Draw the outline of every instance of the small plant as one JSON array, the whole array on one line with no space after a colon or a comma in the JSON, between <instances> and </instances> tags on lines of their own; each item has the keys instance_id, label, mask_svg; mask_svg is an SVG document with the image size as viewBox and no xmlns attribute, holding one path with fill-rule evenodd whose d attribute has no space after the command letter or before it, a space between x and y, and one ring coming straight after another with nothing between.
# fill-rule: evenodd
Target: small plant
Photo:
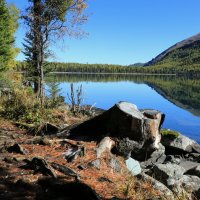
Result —
<instances>
[{"instance_id":1,"label":"small plant","mask_svg":"<svg viewBox=\"0 0 200 200\"><path fill-rule=\"evenodd\" d=\"M74 85L73 83L70 84L71 92L70 90L70 94L71 95L67 94L69 100L71 104L71 109L74 114L82 112L81 111L81 109L83 101L83 94L82 85L79 86L76 90L75 92Z\"/></svg>"},{"instance_id":2,"label":"small plant","mask_svg":"<svg viewBox=\"0 0 200 200\"><path fill-rule=\"evenodd\" d=\"M175 139L181 134L178 132L173 130L167 129L162 129L161 131L161 135L164 137L171 139Z\"/></svg>"},{"instance_id":3,"label":"small plant","mask_svg":"<svg viewBox=\"0 0 200 200\"><path fill-rule=\"evenodd\" d=\"M60 95L61 91L61 89L59 87L59 83L51 82L53 83L50 83L48 84L49 88L49 90L48 90L50 94L49 98L48 99L45 103L46 103L46 107L51 108L56 108L64 103L64 97Z\"/></svg>"}]
</instances>

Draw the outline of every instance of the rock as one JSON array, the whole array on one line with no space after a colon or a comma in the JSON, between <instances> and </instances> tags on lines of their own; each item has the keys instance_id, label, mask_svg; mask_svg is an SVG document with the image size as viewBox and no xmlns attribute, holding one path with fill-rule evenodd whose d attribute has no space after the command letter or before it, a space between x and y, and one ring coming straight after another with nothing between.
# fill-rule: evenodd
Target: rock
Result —
<instances>
[{"instance_id":1,"label":"rock","mask_svg":"<svg viewBox=\"0 0 200 200\"><path fill-rule=\"evenodd\" d=\"M97 159L93 161L88 164L89 166L94 167L100 170L101 163L100 159Z\"/></svg>"},{"instance_id":2,"label":"rock","mask_svg":"<svg viewBox=\"0 0 200 200\"><path fill-rule=\"evenodd\" d=\"M27 150L25 150L22 146L17 143L15 143L15 144L9 147L8 148L7 150L9 151L7 152L14 153L25 154L23 155L27 154Z\"/></svg>"},{"instance_id":3,"label":"rock","mask_svg":"<svg viewBox=\"0 0 200 200\"><path fill-rule=\"evenodd\" d=\"M200 199L200 178L196 176L190 176L190 175L188 176L184 175L180 180L176 181L176 182L173 186L173 191L178 194L183 193L185 193L186 196L190 198L188 199Z\"/></svg>"},{"instance_id":4,"label":"rock","mask_svg":"<svg viewBox=\"0 0 200 200\"><path fill-rule=\"evenodd\" d=\"M161 142L166 148L166 150L167 154L176 155L174 154L180 155L188 153L200 153L200 145L193 140L179 133L179 136L176 138L166 137L162 137Z\"/></svg>"},{"instance_id":5,"label":"rock","mask_svg":"<svg viewBox=\"0 0 200 200\"><path fill-rule=\"evenodd\" d=\"M144 173L143 173L139 175L139 178L143 179L143 180L151 183L153 187L154 188L160 192L162 197L163 197L163 199L167 198L166 199L174 200L175 198L173 192L163 184L155 179Z\"/></svg>"},{"instance_id":6,"label":"rock","mask_svg":"<svg viewBox=\"0 0 200 200\"><path fill-rule=\"evenodd\" d=\"M105 152L107 150L110 152L115 143L111 138L107 137L106 137L102 139L99 144L97 148L96 147L96 152L97 158L100 158L103 152Z\"/></svg>"},{"instance_id":7,"label":"rock","mask_svg":"<svg viewBox=\"0 0 200 200\"><path fill-rule=\"evenodd\" d=\"M28 169L34 170L36 172L40 172L44 174L45 175L49 175L53 177L53 178L57 178L57 176L55 172L46 160L42 158L38 157L35 157L30 161L27 160L27 164L24 166L23 167L23 168Z\"/></svg>"},{"instance_id":8,"label":"rock","mask_svg":"<svg viewBox=\"0 0 200 200\"><path fill-rule=\"evenodd\" d=\"M182 157L178 155L168 155L165 160L165 164L168 163L175 164L179 165L181 161Z\"/></svg>"},{"instance_id":9,"label":"rock","mask_svg":"<svg viewBox=\"0 0 200 200\"><path fill-rule=\"evenodd\" d=\"M5 157L3 160L4 162L12 164L16 164L18 162L16 160L10 157Z\"/></svg>"},{"instance_id":10,"label":"rock","mask_svg":"<svg viewBox=\"0 0 200 200\"><path fill-rule=\"evenodd\" d=\"M140 163L132 158L128 158L130 159L126 160L126 165L128 169L132 174L133 175L135 176L141 173L142 171L141 166L140 168Z\"/></svg>"},{"instance_id":11,"label":"rock","mask_svg":"<svg viewBox=\"0 0 200 200\"><path fill-rule=\"evenodd\" d=\"M137 149L141 151L136 153L143 159L146 159L147 154L151 154L156 148L159 148L159 144L161 137L159 131L162 124L164 120L164 114L156 110L145 110L139 111L135 105L127 102L119 102L111 108L103 113L81 124L71 128L69 138L75 138L82 137L85 135L89 137L94 139L99 137L102 138L103 134L113 137L122 139L123 138L129 138L129 140L135 142L133 152Z\"/></svg>"},{"instance_id":12,"label":"rock","mask_svg":"<svg viewBox=\"0 0 200 200\"><path fill-rule=\"evenodd\" d=\"M110 166L114 171L118 173L121 172L122 168L122 167L119 161L115 158L111 158L110 162Z\"/></svg>"},{"instance_id":13,"label":"rock","mask_svg":"<svg viewBox=\"0 0 200 200\"><path fill-rule=\"evenodd\" d=\"M185 158L188 160L195 162L200 163L200 154L198 153L189 153L185 155Z\"/></svg>"},{"instance_id":14,"label":"rock","mask_svg":"<svg viewBox=\"0 0 200 200\"><path fill-rule=\"evenodd\" d=\"M199 166L199 163L189 161L185 160L183 160L180 162L180 166L184 168L185 170L186 171L197 166Z\"/></svg>"},{"instance_id":15,"label":"rock","mask_svg":"<svg viewBox=\"0 0 200 200\"><path fill-rule=\"evenodd\" d=\"M127 137L125 138L123 138L118 141L115 148L113 150L114 153L122 156L126 159L131 158L129 157L133 154L131 153L134 152L133 155L134 153L133 157L139 160L141 158L140 149L142 149L142 144L139 144L138 142L131 140Z\"/></svg>"},{"instance_id":16,"label":"rock","mask_svg":"<svg viewBox=\"0 0 200 200\"><path fill-rule=\"evenodd\" d=\"M179 180L183 175L185 171L186 170L182 167L178 165L174 164L166 163L168 164L155 164L153 168L149 171L147 173L152 176L157 180L168 186L171 185L173 180Z\"/></svg>"},{"instance_id":17,"label":"rock","mask_svg":"<svg viewBox=\"0 0 200 200\"><path fill-rule=\"evenodd\" d=\"M196 141L192 146L193 151L192 152L200 154L200 146Z\"/></svg>"},{"instance_id":18,"label":"rock","mask_svg":"<svg viewBox=\"0 0 200 200\"><path fill-rule=\"evenodd\" d=\"M159 149L156 149L150 156L150 158L143 162L141 162L141 166L144 168L152 166L156 164L160 164L164 163L164 162L166 158L165 151L165 147L161 144L159 144Z\"/></svg>"},{"instance_id":19,"label":"rock","mask_svg":"<svg viewBox=\"0 0 200 200\"><path fill-rule=\"evenodd\" d=\"M184 173L187 175L191 175L196 176L200 178L200 165L199 165L195 167L190 169Z\"/></svg>"}]
</instances>

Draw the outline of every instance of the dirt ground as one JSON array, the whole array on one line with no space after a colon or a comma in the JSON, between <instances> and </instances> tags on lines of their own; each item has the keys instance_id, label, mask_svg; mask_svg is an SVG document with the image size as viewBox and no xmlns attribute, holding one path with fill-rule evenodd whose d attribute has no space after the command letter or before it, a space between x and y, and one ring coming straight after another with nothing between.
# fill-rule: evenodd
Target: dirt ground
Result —
<instances>
[{"instance_id":1,"label":"dirt ground","mask_svg":"<svg viewBox=\"0 0 200 200\"><path fill-rule=\"evenodd\" d=\"M1 119L0 122L0 199L5 200L12 200L47 199L118 199L151 199L157 197L158 200L159 193L152 188L150 183L140 182L130 175L122 158L113 155L109 152L104 153L102 157L98 161L100 166L96 166L92 163L97 160L95 150L97 143L94 141L92 142L65 140L60 139L56 137L43 137L30 135L26 130L22 130L6 120ZM68 150L75 146L83 147L85 151L83 156L79 156L71 162L68 162L65 155ZM63 173L63 171L52 167L52 164L62 166L72 169L74 173ZM117 171L109 165L111 159L115 158L120 165L120 170ZM45 161L45 168L37 163L31 167L30 163L33 163L34 158Z\"/></svg>"}]
</instances>

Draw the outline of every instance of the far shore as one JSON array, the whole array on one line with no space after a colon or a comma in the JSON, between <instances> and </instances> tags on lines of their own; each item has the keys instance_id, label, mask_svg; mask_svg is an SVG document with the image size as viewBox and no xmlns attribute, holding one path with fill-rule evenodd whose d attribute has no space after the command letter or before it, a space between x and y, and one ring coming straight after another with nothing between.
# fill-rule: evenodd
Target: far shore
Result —
<instances>
[{"instance_id":1,"label":"far shore","mask_svg":"<svg viewBox=\"0 0 200 200\"><path fill-rule=\"evenodd\" d=\"M168 75L172 76L176 76L178 74L164 74L158 73L160 74L154 73L115 73L117 72L112 73L108 73L102 72L103 73L99 72L100 73L94 72L50 72L50 74L99 74L106 75L104 74L108 75L106 74L111 75L163 75L168 76Z\"/></svg>"}]
</instances>

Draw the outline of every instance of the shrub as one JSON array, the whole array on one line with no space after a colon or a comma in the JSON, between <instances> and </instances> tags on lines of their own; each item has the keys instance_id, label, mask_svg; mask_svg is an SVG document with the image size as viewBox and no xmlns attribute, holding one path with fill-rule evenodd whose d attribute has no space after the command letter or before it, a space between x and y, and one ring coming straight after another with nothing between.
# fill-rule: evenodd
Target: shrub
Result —
<instances>
[{"instance_id":1,"label":"shrub","mask_svg":"<svg viewBox=\"0 0 200 200\"><path fill-rule=\"evenodd\" d=\"M30 87L29 89L21 88L13 88L15 89L10 89L9 94L6 94L2 95L0 102L2 110L1 111L1 115L2 115L7 118L15 120L18 120L23 117L26 116L30 118L31 115L35 117L36 115L37 117L37 113L39 106L39 101L37 100L32 92L30 92Z\"/></svg>"},{"instance_id":2,"label":"shrub","mask_svg":"<svg viewBox=\"0 0 200 200\"><path fill-rule=\"evenodd\" d=\"M167 129L162 129L161 131L161 135L164 137L171 139L175 139L181 134L178 132L173 130Z\"/></svg>"}]
</instances>

